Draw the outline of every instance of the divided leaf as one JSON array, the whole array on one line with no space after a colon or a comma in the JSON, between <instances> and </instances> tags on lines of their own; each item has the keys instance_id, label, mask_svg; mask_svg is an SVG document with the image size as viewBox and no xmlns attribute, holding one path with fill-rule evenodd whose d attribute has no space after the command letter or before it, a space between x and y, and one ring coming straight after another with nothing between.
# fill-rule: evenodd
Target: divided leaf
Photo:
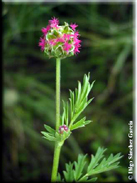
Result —
<instances>
[{"instance_id":1,"label":"divided leaf","mask_svg":"<svg viewBox=\"0 0 137 183\"><path fill-rule=\"evenodd\" d=\"M85 73L83 80L83 85L82 87L81 82L78 81L78 89L77 87L73 93L70 89L70 95L69 102L64 102L63 100L63 113L61 117L61 122L62 126L64 124L68 126L72 130L83 127L91 122L92 121L85 121L86 119L85 117L80 120L77 122L75 122L76 120L80 115L93 99L94 98L88 99L88 96L92 88L95 81L91 82L93 83L91 85L89 81L90 77L90 73L89 72L87 76Z\"/></svg>"},{"instance_id":2,"label":"divided leaf","mask_svg":"<svg viewBox=\"0 0 137 183\"><path fill-rule=\"evenodd\" d=\"M97 179L97 177L96 177L89 179L87 179L89 178L85 176L84 178L79 180L78 182L95 182Z\"/></svg>"},{"instance_id":3,"label":"divided leaf","mask_svg":"<svg viewBox=\"0 0 137 183\"><path fill-rule=\"evenodd\" d=\"M55 135L55 130L49 126L45 124L44 125L45 129L50 133L53 135Z\"/></svg>"},{"instance_id":4,"label":"divided leaf","mask_svg":"<svg viewBox=\"0 0 137 183\"><path fill-rule=\"evenodd\" d=\"M55 134L55 130L49 126L45 124L44 125L44 126L47 131L48 132L42 131L41 132L44 136L42 137L50 141L56 141Z\"/></svg>"},{"instance_id":5,"label":"divided leaf","mask_svg":"<svg viewBox=\"0 0 137 183\"><path fill-rule=\"evenodd\" d=\"M66 182L73 182L74 178L73 171L73 165L70 161L69 164L66 164L66 171L63 171L63 172Z\"/></svg>"},{"instance_id":6,"label":"divided leaf","mask_svg":"<svg viewBox=\"0 0 137 183\"><path fill-rule=\"evenodd\" d=\"M91 161L88 167L87 171L89 176L104 172L120 167L117 165L119 164L118 160L119 160L124 156L119 156L122 154L120 153L116 154L115 157L112 153L108 158L108 159L102 157L105 155L103 154L106 150L107 149L99 148L98 149L98 150L94 158L94 155L91 159ZM103 158L104 159L100 162L99 161Z\"/></svg>"},{"instance_id":7,"label":"divided leaf","mask_svg":"<svg viewBox=\"0 0 137 183\"><path fill-rule=\"evenodd\" d=\"M64 182L64 179L61 179L61 177L60 173L58 173L57 178L57 182Z\"/></svg>"},{"instance_id":8,"label":"divided leaf","mask_svg":"<svg viewBox=\"0 0 137 183\"><path fill-rule=\"evenodd\" d=\"M72 125L71 130L72 130L83 127L88 124L92 122L91 120L87 120L86 122L86 117L83 118L74 124Z\"/></svg>"},{"instance_id":9,"label":"divided leaf","mask_svg":"<svg viewBox=\"0 0 137 183\"><path fill-rule=\"evenodd\" d=\"M56 138L51 134L43 131L41 132L44 136L42 137L50 141L56 141Z\"/></svg>"},{"instance_id":10,"label":"divided leaf","mask_svg":"<svg viewBox=\"0 0 137 183\"><path fill-rule=\"evenodd\" d=\"M84 169L86 162L86 156L88 155L82 156L84 155L79 155L78 158L78 162L75 161L74 164L75 169L74 174L74 178L76 182L80 177L81 177L83 169Z\"/></svg>"},{"instance_id":11,"label":"divided leaf","mask_svg":"<svg viewBox=\"0 0 137 183\"><path fill-rule=\"evenodd\" d=\"M97 151L95 157L93 154L91 157L91 161L88 167L88 172L92 171L92 169L93 169L97 166L99 161L101 160L99 159L103 159L102 158L104 155L103 156L104 152L108 149L104 149L99 147Z\"/></svg>"},{"instance_id":12,"label":"divided leaf","mask_svg":"<svg viewBox=\"0 0 137 183\"><path fill-rule=\"evenodd\" d=\"M105 150L107 149L101 148L99 147L94 157L92 154L91 160L88 166L87 165L87 169L86 173L83 173L83 171L87 162L86 157L86 155L80 155L78 156L78 160L79 161L67 164L66 165L66 171L63 171L64 176L65 180L65 182L95 182L97 179L97 177L95 177L89 178L92 176L96 174L97 174L114 169L119 167L118 164L119 164L119 160L124 156L121 156L121 153L116 154L115 157L112 153L108 158L109 159L103 158ZM61 181L61 176L60 179Z\"/></svg>"}]
</instances>

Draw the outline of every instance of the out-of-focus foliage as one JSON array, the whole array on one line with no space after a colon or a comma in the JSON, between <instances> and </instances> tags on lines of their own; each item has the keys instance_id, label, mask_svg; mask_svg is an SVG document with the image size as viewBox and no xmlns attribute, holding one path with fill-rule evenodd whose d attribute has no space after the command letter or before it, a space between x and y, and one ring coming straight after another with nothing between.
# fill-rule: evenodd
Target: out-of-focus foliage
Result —
<instances>
[{"instance_id":1,"label":"out-of-focus foliage","mask_svg":"<svg viewBox=\"0 0 137 183\"><path fill-rule=\"evenodd\" d=\"M89 97L95 96L95 98L85 111L85 116L94 122L86 127L73 132L73 135L66 141L61 154L59 173L65 168L65 163L76 160L79 153L95 154L99 146L107 147L108 154L121 152L124 156L121 160L121 167L115 170L101 174L98 179L102 182L111 181L127 181L128 153L128 123L133 117L133 34L133 8L131 3L110 3L106 4L96 3L38 3L14 3L3 3L2 15L3 19L3 74L4 78L3 99L4 112L3 117L3 179L7 181L31 181L50 180L53 154L53 144L42 138L40 131L44 131L44 124L50 125L51 127L55 127L55 59L46 59L38 46L39 38L41 35L41 28L47 25L49 19L54 16L59 18L61 25L65 21L69 23L78 23L82 41L82 46L81 53L76 56L62 60L61 89L62 99L66 100L69 96L69 89L74 90L77 85L77 81L82 79L84 74L90 72L92 80L97 80Z\"/></svg>"}]
</instances>

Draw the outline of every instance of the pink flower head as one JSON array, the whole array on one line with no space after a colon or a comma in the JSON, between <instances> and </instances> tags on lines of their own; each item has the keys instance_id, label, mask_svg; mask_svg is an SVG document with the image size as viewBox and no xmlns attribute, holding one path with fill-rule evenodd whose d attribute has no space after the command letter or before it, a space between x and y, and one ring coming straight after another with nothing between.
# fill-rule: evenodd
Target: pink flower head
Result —
<instances>
[{"instance_id":1,"label":"pink flower head","mask_svg":"<svg viewBox=\"0 0 137 183\"><path fill-rule=\"evenodd\" d=\"M64 40L62 37L60 37L56 39L56 42L62 42L63 44Z\"/></svg>"},{"instance_id":2,"label":"pink flower head","mask_svg":"<svg viewBox=\"0 0 137 183\"><path fill-rule=\"evenodd\" d=\"M46 28L42 28L41 31L42 31L44 35L46 35L50 29L50 25L49 24Z\"/></svg>"},{"instance_id":3,"label":"pink flower head","mask_svg":"<svg viewBox=\"0 0 137 183\"><path fill-rule=\"evenodd\" d=\"M70 24L70 26L75 32L75 30L78 25L76 24Z\"/></svg>"},{"instance_id":4,"label":"pink flower head","mask_svg":"<svg viewBox=\"0 0 137 183\"><path fill-rule=\"evenodd\" d=\"M60 37L58 38L49 40L49 44L54 46L55 45L59 42L61 43L62 42L63 44L64 40L64 39Z\"/></svg>"},{"instance_id":5,"label":"pink flower head","mask_svg":"<svg viewBox=\"0 0 137 183\"><path fill-rule=\"evenodd\" d=\"M71 34L64 34L63 37L65 40L69 40L71 36Z\"/></svg>"},{"instance_id":6,"label":"pink flower head","mask_svg":"<svg viewBox=\"0 0 137 183\"><path fill-rule=\"evenodd\" d=\"M65 125L63 125L59 127L59 133L62 134L63 134L64 131L68 131L68 127Z\"/></svg>"},{"instance_id":7,"label":"pink flower head","mask_svg":"<svg viewBox=\"0 0 137 183\"><path fill-rule=\"evenodd\" d=\"M55 39L51 39L50 41L49 39L49 43L51 46L54 45L52 46L56 45L56 40Z\"/></svg>"},{"instance_id":8,"label":"pink flower head","mask_svg":"<svg viewBox=\"0 0 137 183\"><path fill-rule=\"evenodd\" d=\"M75 54L80 52L79 48L81 47L80 42L81 44L81 40L78 39L76 35L74 38L74 47L75 45L74 54Z\"/></svg>"},{"instance_id":9,"label":"pink flower head","mask_svg":"<svg viewBox=\"0 0 137 183\"><path fill-rule=\"evenodd\" d=\"M64 51L66 51L68 53L72 46L72 45L67 43L66 41L64 44Z\"/></svg>"},{"instance_id":10,"label":"pink flower head","mask_svg":"<svg viewBox=\"0 0 137 183\"><path fill-rule=\"evenodd\" d=\"M41 50L45 52L49 57L50 58L54 57L56 58L61 57L59 58L63 59L67 57L72 56L75 54L80 52L80 50L81 44L80 46L81 40L79 40L79 36L80 36L78 31L76 31L76 27L79 25L73 24L69 24L65 22L63 26L59 26L59 21L57 18L53 17L50 21L49 19L49 25L48 23L47 27L43 27L41 30L43 34L43 36L44 37L40 38L39 45L41 48ZM73 48L75 49L72 49Z\"/></svg>"},{"instance_id":11,"label":"pink flower head","mask_svg":"<svg viewBox=\"0 0 137 183\"><path fill-rule=\"evenodd\" d=\"M52 20L49 20L49 23L52 28L54 28L54 27L58 29L59 20L57 18L53 17Z\"/></svg>"},{"instance_id":12,"label":"pink flower head","mask_svg":"<svg viewBox=\"0 0 137 183\"><path fill-rule=\"evenodd\" d=\"M74 46L75 46L74 53L75 54L80 52L79 48L81 47L80 42L82 41L76 38L73 40L75 41Z\"/></svg>"},{"instance_id":13,"label":"pink flower head","mask_svg":"<svg viewBox=\"0 0 137 183\"><path fill-rule=\"evenodd\" d=\"M78 46L75 46L74 53L75 54L80 52L79 47L80 49L80 45L76 45Z\"/></svg>"},{"instance_id":14,"label":"pink flower head","mask_svg":"<svg viewBox=\"0 0 137 183\"><path fill-rule=\"evenodd\" d=\"M80 41L79 39L74 37L74 43L75 45L81 43L81 39Z\"/></svg>"},{"instance_id":15,"label":"pink flower head","mask_svg":"<svg viewBox=\"0 0 137 183\"><path fill-rule=\"evenodd\" d=\"M39 45L40 46L42 51L44 51L45 45L46 43L44 38L40 38Z\"/></svg>"},{"instance_id":16,"label":"pink flower head","mask_svg":"<svg viewBox=\"0 0 137 183\"><path fill-rule=\"evenodd\" d=\"M80 36L78 31L77 30L74 34L74 38L78 38Z\"/></svg>"}]
</instances>

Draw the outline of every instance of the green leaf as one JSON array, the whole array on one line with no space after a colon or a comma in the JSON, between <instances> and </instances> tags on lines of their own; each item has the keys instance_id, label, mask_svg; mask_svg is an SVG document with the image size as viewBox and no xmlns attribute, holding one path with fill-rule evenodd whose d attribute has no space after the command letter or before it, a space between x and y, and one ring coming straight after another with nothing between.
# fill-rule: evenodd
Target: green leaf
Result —
<instances>
[{"instance_id":1,"label":"green leaf","mask_svg":"<svg viewBox=\"0 0 137 183\"><path fill-rule=\"evenodd\" d=\"M94 156L93 156L90 163L88 167L88 175L92 175L100 173L114 169L119 167L118 164L119 164L118 160L119 160L124 156L120 156L120 153L119 153L114 156L113 155L112 153L108 158L109 159L103 158L104 159L100 162L99 162L102 158L104 156L103 154L106 150L107 149L99 148L94 158Z\"/></svg>"},{"instance_id":2,"label":"green leaf","mask_svg":"<svg viewBox=\"0 0 137 183\"><path fill-rule=\"evenodd\" d=\"M45 136L42 138L44 138L50 141L56 141L56 138L49 133L42 131L41 133Z\"/></svg>"},{"instance_id":3,"label":"green leaf","mask_svg":"<svg viewBox=\"0 0 137 183\"><path fill-rule=\"evenodd\" d=\"M71 117L72 118L74 111L74 91L73 93L70 89L70 99L69 97L70 103L70 112L71 114L70 113Z\"/></svg>"},{"instance_id":4,"label":"green leaf","mask_svg":"<svg viewBox=\"0 0 137 183\"><path fill-rule=\"evenodd\" d=\"M49 126L45 124L44 125L44 126L47 131L48 132L43 131L41 132L44 136L42 137L50 141L56 141L55 132L55 130Z\"/></svg>"},{"instance_id":5,"label":"green leaf","mask_svg":"<svg viewBox=\"0 0 137 183\"><path fill-rule=\"evenodd\" d=\"M104 152L107 150L99 147L94 157L93 154L90 162L86 169L87 170L86 173L83 173L83 169L85 168L85 164L87 163L86 159L86 155L79 155L78 157L78 161L73 163L66 164L66 171L63 171L63 172L66 182L95 182L97 179L97 177L92 178L88 178L91 177L93 175L97 174L114 169L119 167L119 160L124 156L121 156L121 153L116 154L115 157L112 153L108 158L103 158L104 154Z\"/></svg>"},{"instance_id":6,"label":"green leaf","mask_svg":"<svg viewBox=\"0 0 137 183\"><path fill-rule=\"evenodd\" d=\"M64 179L61 179L61 177L60 173L58 173L57 178L57 182L64 182Z\"/></svg>"},{"instance_id":7,"label":"green leaf","mask_svg":"<svg viewBox=\"0 0 137 183\"><path fill-rule=\"evenodd\" d=\"M66 171L63 171L63 172L66 182L73 182L74 181L73 168L73 164L69 162L69 164L66 164Z\"/></svg>"},{"instance_id":8,"label":"green leaf","mask_svg":"<svg viewBox=\"0 0 137 183\"><path fill-rule=\"evenodd\" d=\"M104 157L103 153L107 150L99 147L97 151L95 157L93 154L91 160L91 161L88 167L88 172L89 172L98 165L99 160L102 159L103 155Z\"/></svg>"},{"instance_id":9,"label":"green leaf","mask_svg":"<svg viewBox=\"0 0 137 183\"><path fill-rule=\"evenodd\" d=\"M71 130L74 130L78 128L85 127L85 125L89 124L89 123L93 121L89 120L85 121L86 119L86 117L85 117L83 118L74 124L72 125Z\"/></svg>"},{"instance_id":10,"label":"green leaf","mask_svg":"<svg viewBox=\"0 0 137 183\"><path fill-rule=\"evenodd\" d=\"M45 124L44 125L45 129L50 133L53 135L55 135L55 130L49 126Z\"/></svg>"},{"instance_id":11,"label":"green leaf","mask_svg":"<svg viewBox=\"0 0 137 183\"><path fill-rule=\"evenodd\" d=\"M97 179L97 177L89 179L85 182L95 182Z\"/></svg>"},{"instance_id":12,"label":"green leaf","mask_svg":"<svg viewBox=\"0 0 137 183\"><path fill-rule=\"evenodd\" d=\"M91 85L90 87L90 91L91 90L95 82L95 80L94 80Z\"/></svg>"},{"instance_id":13,"label":"green leaf","mask_svg":"<svg viewBox=\"0 0 137 183\"><path fill-rule=\"evenodd\" d=\"M80 81L78 81L78 89L77 87L73 93L70 89L70 94L69 103L63 101L63 113L61 117L61 120L62 124L66 124L68 126L69 124L69 127L72 131L72 129L76 129L84 126L90 123L90 121L87 121L83 120L85 117L81 119L77 122L75 122L80 115L93 99L94 98L88 99L88 96L92 88L95 81L91 82L93 83L91 85L89 81L90 77L90 73L89 72L87 76L85 73L83 80L83 86L82 86ZM63 121L64 119L64 123Z\"/></svg>"},{"instance_id":14,"label":"green leaf","mask_svg":"<svg viewBox=\"0 0 137 183\"><path fill-rule=\"evenodd\" d=\"M84 127L84 123L86 118L85 117L83 118L74 124L73 125L70 129L72 130L82 127Z\"/></svg>"},{"instance_id":15,"label":"green leaf","mask_svg":"<svg viewBox=\"0 0 137 183\"><path fill-rule=\"evenodd\" d=\"M89 179L88 180L88 176L85 175L84 177L78 180L78 182L95 182L97 179L97 177Z\"/></svg>"},{"instance_id":16,"label":"green leaf","mask_svg":"<svg viewBox=\"0 0 137 183\"><path fill-rule=\"evenodd\" d=\"M75 171L74 172L74 176L76 182L81 176L82 174L82 172L86 163L86 156L88 155L83 156L85 155L79 155L78 158L78 162L74 162Z\"/></svg>"}]
</instances>

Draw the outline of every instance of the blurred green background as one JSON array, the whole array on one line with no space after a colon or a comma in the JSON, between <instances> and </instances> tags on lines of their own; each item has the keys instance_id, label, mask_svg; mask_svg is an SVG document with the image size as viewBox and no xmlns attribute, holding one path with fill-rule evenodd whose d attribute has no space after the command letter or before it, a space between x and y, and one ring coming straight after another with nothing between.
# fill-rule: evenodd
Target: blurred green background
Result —
<instances>
[{"instance_id":1,"label":"blurred green background","mask_svg":"<svg viewBox=\"0 0 137 183\"><path fill-rule=\"evenodd\" d=\"M91 72L91 81L96 80L95 84L89 97L96 97L84 112L88 119L94 120L92 124L82 129L76 130L66 142L62 150L60 162L59 171L62 172L66 162L76 160L79 153L94 154L100 145L108 149L106 155L121 152L124 156L121 161L121 167L116 170L105 173L99 175L99 182L127 181L128 153L128 122L133 119L133 27L133 5L130 3L42 3L3 3L2 15L3 21L3 73L4 79L3 104L4 108L3 121L3 169L2 167L4 181L43 181L50 180L51 173L54 144L43 139L40 131L44 130L44 123L55 127L55 60L46 58L38 46L39 39L42 34L40 29L47 26L49 19L54 16L59 19L61 25L65 21L69 23L77 23L79 31L81 35L82 45L81 52L76 56L62 60L61 89L62 99L66 100L69 96L69 89L74 90L77 85L77 80L82 81L84 73Z\"/></svg>"}]
</instances>

